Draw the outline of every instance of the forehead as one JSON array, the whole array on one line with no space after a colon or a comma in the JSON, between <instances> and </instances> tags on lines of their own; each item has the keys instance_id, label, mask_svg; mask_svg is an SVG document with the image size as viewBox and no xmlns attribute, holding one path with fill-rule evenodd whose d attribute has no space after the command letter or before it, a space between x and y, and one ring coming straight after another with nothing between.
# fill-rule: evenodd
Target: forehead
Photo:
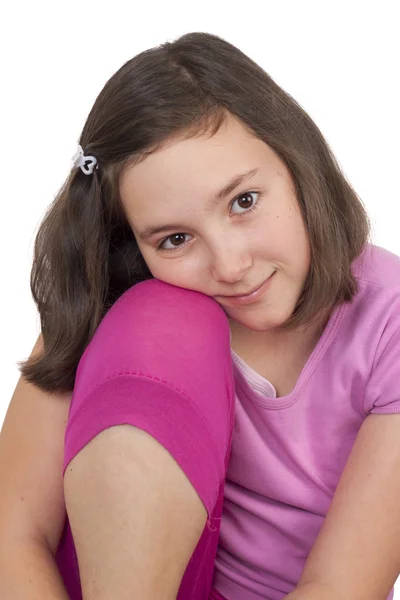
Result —
<instances>
[{"instance_id":1,"label":"forehead","mask_svg":"<svg viewBox=\"0 0 400 600\"><path fill-rule=\"evenodd\" d=\"M154 152L146 156L142 161L126 170L120 182L120 190L122 199L128 200L144 194L157 195L161 186L165 192L175 189L177 185L183 194L186 188L201 187L203 193L213 192L214 188L222 185L235 174L257 166L257 163L265 164L275 157L272 149L250 132L246 128L239 120L230 116L226 120L212 137L208 134L187 138L183 136L172 138L167 141Z\"/></svg>"}]
</instances>

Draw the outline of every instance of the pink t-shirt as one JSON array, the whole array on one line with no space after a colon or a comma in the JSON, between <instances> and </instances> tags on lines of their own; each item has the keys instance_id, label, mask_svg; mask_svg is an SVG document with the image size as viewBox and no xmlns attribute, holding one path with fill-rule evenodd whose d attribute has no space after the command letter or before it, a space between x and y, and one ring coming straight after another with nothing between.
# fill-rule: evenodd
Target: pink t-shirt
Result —
<instances>
[{"instance_id":1,"label":"pink t-shirt","mask_svg":"<svg viewBox=\"0 0 400 600\"><path fill-rule=\"evenodd\" d=\"M294 588L301 575L305 562L323 523L342 472L363 421L370 413L387 414L400 413L400 258L376 246L369 246L362 256L354 262L354 271L359 282L359 292L350 304L341 305L333 314L319 342L304 368L293 391L287 396L276 398L274 387L250 368L232 350L236 392L235 421L230 462L225 487L221 531L215 566L214 586L228 600L280 600Z\"/></svg>"}]
</instances>

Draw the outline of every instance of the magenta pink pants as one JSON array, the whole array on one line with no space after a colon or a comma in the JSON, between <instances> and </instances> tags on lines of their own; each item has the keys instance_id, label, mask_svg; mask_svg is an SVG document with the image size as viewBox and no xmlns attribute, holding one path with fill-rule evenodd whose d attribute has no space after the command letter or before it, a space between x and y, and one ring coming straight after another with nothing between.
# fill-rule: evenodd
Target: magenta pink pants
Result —
<instances>
[{"instance_id":1,"label":"magenta pink pants","mask_svg":"<svg viewBox=\"0 0 400 600\"><path fill-rule=\"evenodd\" d=\"M230 455L234 416L234 389L228 320L222 308L210 297L153 279L138 284L127 290L111 308L102 320L78 365L66 432L63 473L72 459L102 430L120 424L131 424L148 432L166 448L181 467L201 498L207 511L207 522L182 578L177 600L224 600L212 586L214 565L219 535L223 503L223 490ZM72 533L67 517L56 559L71 600L82 600L79 569Z\"/></svg>"}]
</instances>

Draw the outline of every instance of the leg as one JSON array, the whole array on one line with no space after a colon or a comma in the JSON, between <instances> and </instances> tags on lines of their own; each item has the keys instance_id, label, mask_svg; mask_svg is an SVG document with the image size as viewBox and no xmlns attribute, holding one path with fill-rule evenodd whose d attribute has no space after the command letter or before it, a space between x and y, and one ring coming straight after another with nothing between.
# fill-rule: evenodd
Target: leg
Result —
<instances>
[{"instance_id":1,"label":"leg","mask_svg":"<svg viewBox=\"0 0 400 600\"><path fill-rule=\"evenodd\" d=\"M161 443L179 465L203 502L208 518L205 528L183 576L178 599L206 598L211 586L212 572L219 532L219 524L222 511L223 487L229 455L233 422L234 393L231 366L228 322L222 309L215 301L199 293L186 290L155 280L150 280L137 285L126 292L105 316L79 365L66 438L65 468L75 455L104 429L124 423L143 429Z\"/></svg>"}]
</instances>

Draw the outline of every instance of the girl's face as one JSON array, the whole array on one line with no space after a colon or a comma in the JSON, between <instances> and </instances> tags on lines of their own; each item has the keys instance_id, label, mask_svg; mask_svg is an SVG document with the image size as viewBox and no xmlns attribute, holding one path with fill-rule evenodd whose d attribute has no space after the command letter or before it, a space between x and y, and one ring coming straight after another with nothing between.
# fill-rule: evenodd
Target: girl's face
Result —
<instances>
[{"instance_id":1,"label":"girl's face","mask_svg":"<svg viewBox=\"0 0 400 600\"><path fill-rule=\"evenodd\" d=\"M177 286L197 291L212 297L222 306L229 318L252 330L260 332L278 328L291 316L302 290L310 267L310 249L307 234L296 199L290 172L273 150L264 142L250 134L236 117L229 115L227 121L212 138L174 139L125 173L120 188L123 206L143 257L154 277ZM230 296L247 294L266 282L261 294L250 303L239 303Z\"/></svg>"}]
</instances>

